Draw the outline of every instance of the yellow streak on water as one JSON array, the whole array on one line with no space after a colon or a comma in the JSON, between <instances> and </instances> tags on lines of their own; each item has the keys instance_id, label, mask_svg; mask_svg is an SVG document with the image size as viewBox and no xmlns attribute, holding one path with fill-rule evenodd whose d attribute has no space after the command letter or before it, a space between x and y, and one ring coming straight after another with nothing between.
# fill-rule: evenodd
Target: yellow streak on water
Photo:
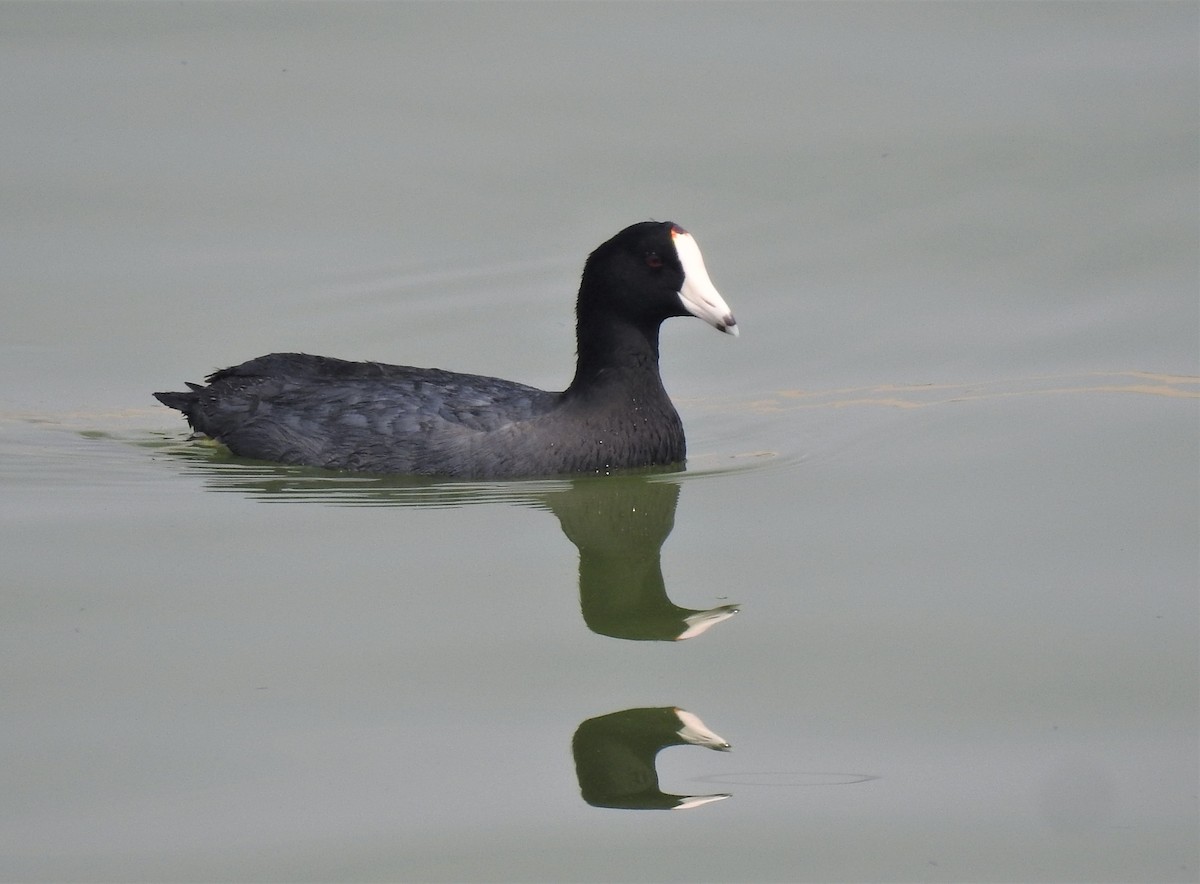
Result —
<instances>
[{"instance_id":1,"label":"yellow streak on water","mask_svg":"<svg viewBox=\"0 0 1200 884\"><path fill-rule=\"evenodd\" d=\"M1043 376L976 383L952 384L889 384L819 391L791 389L778 391L772 398L758 398L747 403L748 410L760 413L779 412L802 408L874 407L912 409L962 402L1025 396L1096 394L1133 394L1185 399L1200 399L1200 377L1132 371L1128 372L1096 372L1084 375Z\"/></svg>"}]
</instances>

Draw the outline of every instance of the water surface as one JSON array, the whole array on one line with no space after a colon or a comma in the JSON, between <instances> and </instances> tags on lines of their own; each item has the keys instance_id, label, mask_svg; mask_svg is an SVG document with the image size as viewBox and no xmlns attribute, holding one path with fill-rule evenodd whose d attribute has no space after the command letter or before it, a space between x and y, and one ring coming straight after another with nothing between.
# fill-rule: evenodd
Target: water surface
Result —
<instances>
[{"instance_id":1,"label":"water surface","mask_svg":"<svg viewBox=\"0 0 1200 884\"><path fill-rule=\"evenodd\" d=\"M5 771L0 786L0 878L7 880L1194 880L1197 874L1200 519L1197 7L1188 4L370 5L0 5L2 287L0 427ZM338 475L245 462L199 444L148 393L275 349L484 372L557 389L571 378L573 291L586 253L621 227L649 216L690 228L744 333L736 341L686 319L665 327L663 374L690 434L688 471L593 480L453 483ZM660 710L684 709L733 746L727 754L676 744L642 764ZM655 794L730 797L676 812L642 809ZM578 763L579 732L604 768ZM738 611L699 630L688 616Z\"/></svg>"}]
</instances>

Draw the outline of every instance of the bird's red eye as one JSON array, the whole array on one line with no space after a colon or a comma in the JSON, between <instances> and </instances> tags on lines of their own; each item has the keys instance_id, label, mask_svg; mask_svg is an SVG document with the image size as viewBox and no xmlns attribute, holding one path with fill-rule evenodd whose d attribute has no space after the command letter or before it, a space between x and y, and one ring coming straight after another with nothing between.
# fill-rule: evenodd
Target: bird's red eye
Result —
<instances>
[{"instance_id":1,"label":"bird's red eye","mask_svg":"<svg viewBox=\"0 0 1200 884\"><path fill-rule=\"evenodd\" d=\"M662 259L656 251L646 252L645 259L647 266L653 269L660 269L663 265Z\"/></svg>"}]
</instances>

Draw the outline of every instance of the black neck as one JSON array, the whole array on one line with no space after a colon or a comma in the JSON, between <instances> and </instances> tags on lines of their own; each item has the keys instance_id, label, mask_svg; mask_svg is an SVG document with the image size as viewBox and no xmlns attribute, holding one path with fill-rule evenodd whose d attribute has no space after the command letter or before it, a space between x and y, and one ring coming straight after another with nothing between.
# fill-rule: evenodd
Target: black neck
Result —
<instances>
[{"instance_id":1,"label":"black neck","mask_svg":"<svg viewBox=\"0 0 1200 884\"><path fill-rule=\"evenodd\" d=\"M581 310L577 325L577 361L575 375L567 392L579 394L591 389L617 384L636 387L640 386L661 389L661 380L659 374L659 325L636 325L610 316L591 317Z\"/></svg>"}]
</instances>

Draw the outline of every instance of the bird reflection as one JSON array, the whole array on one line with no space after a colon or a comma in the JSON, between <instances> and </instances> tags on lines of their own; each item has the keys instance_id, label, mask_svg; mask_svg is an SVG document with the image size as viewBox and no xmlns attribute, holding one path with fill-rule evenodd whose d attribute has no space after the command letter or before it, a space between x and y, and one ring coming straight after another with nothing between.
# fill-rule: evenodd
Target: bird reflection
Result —
<instances>
[{"instance_id":1,"label":"bird reflection","mask_svg":"<svg viewBox=\"0 0 1200 884\"><path fill-rule=\"evenodd\" d=\"M730 744L705 726L697 716L676 707L629 709L585 720L576 730L572 744L577 775L583 799L591 806L626 809L687 809L731 797L728 793L701 795L677 795L660 791L655 762L658 752L667 747L678 745L698 745L721 751L730 751Z\"/></svg>"},{"instance_id":2,"label":"bird reflection","mask_svg":"<svg viewBox=\"0 0 1200 884\"><path fill-rule=\"evenodd\" d=\"M738 605L727 604L705 609L679 607L668 597L661 569L661 549L673 526L681 486L664 471L540 481L475 483L442 481L421 477L385 477L265 464L232 456L224 448L201 445L169 446L155 443L190 469L202 472L210 490L246 493L250 498L361 506L451 507L485 503L526 506L549 510L558 518L563 532L579 550L579 590L582 615L588 627L600 635L629 640L676 641L695 637L738 612Z\"/></svg>"},{"instance_id":3,"label":"bird reflection","mask_svg":"<svg viewBox=\"0 0 1200 884\"><path fill-rule=\"evenodd\" d=\"M564 533L579 550L579 585L582 615L589 628L600 635L633 640L681 640L694 637L739 612L735 604L702 610L679 607L668 598L661 568L661 548L672 529L680 489L678 483L647 480L643 477L576 479L569 491L544 495L544 503L558 517Z\"/></svg>"}]
</instances>

